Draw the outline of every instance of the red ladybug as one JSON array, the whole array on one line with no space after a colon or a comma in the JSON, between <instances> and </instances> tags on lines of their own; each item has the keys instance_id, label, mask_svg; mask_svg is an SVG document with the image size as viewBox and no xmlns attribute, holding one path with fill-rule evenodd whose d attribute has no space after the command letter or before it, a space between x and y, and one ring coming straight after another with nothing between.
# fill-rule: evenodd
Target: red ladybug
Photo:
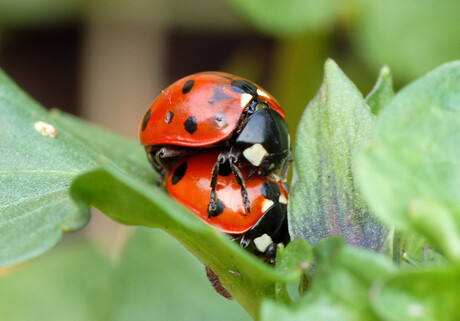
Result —
<instances>
[{"instance_id":1,"label":"red ladybug","mask_svg":"<svg viewBox=\"0 0 460 321\"><path fill-rule=\"evenodd\" d=\"M209 205L210 212L215 212L217 208L215 193L218 178L219 164L228 163L240 187L247 213L251 209L245 186L245 179L236 165L238 161L245 162L251 166L247 180L256 172L262 176L267 176L283 167L283 177L287 169L286 161L290 154L290 144L288 128L285 119L285 114L275 99L260 87L244 79L221 72L203 72L182 78L163 91L152 104L144 116L140 128L140 141L144 145L154 168L164 176L174 163L183 156L195 153L200 149L217 147L221 149L214 162Z\"/></svg>"},{"instance_id":2,"label":"red ladybug","mask_svg":"<svg viewBox=\"0 0 460 321\"><path fill-rule=\"evenodd\" d=\"M287 203L288 195L282 183L271 176L267 177L255 176L246 181L246 188L251 207L250 213L246 213L240 192L240 187L237 181L226 164L220 165L219 180L216 189L216 195L217 211L211 216L208 211L209 194L215 160L221 150L211 149L194 155L183 158L174 165L165 179L166 188L171 197L189 209L204 221L224 232L237 237L241 236L241 246L246 247L252 243L256 252L270 258L274 257L276 253L276 244L280 242L285 243L289 241L286 218L287 214ZM249 168L241 168L242 174L247 175Z\"/></svg>"}]
</instances>

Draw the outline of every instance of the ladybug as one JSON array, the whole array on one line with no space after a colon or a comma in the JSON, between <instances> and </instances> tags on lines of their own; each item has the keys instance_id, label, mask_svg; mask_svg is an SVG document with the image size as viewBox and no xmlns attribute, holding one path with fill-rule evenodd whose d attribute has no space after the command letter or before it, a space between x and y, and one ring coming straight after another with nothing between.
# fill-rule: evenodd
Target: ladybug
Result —
<instances>
[{"instance_id":1,"label":"ladybug","mask_svg":"<svg viewBox=\"0 0 460 321\"><path fill-rule=\"evenodd\" d=\"M155 169L163 176L167 173L179 158L193 154L204 148L220 148L221 152L216 157L213 169L209 202L209 211L213 213L217 211L216 189L220 164L228 163L233 174L237 180L248 213L251 209L244 177L236 164L243 161L251 167L246 179L248 179L255 173L261 176L266 176L278 170L282 171L281 177L285 177L291 148L288 128L285 119L285 114L274 97L258 86L242 78L220 72L201 72L178 80L162 92L151 105L143 118L140 128L140 141L144 146Z\"/></svg>"},{"instance_id":2,"label":"ladybug","mask_svg":"<svg viewBox=\"0 0 460 321\"><path fill-rule=\"evenodd\" d=\"M275 258L277 243L288 244L289 236L287 228L287 207L288 195L282 182L274 176L263 177L259 176L254 176L246 181L246 188L251 207L250 213L246 213L237 179L233 176L227 163L219 164L219 179L216 188L216 195L217 211L211 214L208 210L208 200L215 161L221 150L209 149L197 154L182 158L176 163L165 177L166 188L171 197L189 209L205 222L230 235L239 240L242 247L248 247L261 256L268 258ZM249 174L249 168L240 168L243 175Z\"/></svg>"}]
</instances>

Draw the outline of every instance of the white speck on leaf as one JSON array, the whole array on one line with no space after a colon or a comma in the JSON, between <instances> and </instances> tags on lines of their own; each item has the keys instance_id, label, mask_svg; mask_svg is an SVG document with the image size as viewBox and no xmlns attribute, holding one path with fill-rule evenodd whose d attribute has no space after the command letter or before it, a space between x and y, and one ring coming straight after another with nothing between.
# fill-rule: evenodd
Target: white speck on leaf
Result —
<instances>
[{"instance_id":1,"label":"white speck on leaf","mask_svg":"<svg viewBox=\"0 0 460 321\"><path fill-rule=\"evenodd\" d=\"M35 130L36 130L44 136L49 136L47 137L55 138L57 135L57 131L55 127L45 122L41 121L37 121L34 125Z\"/></svg>"}]
</instances>

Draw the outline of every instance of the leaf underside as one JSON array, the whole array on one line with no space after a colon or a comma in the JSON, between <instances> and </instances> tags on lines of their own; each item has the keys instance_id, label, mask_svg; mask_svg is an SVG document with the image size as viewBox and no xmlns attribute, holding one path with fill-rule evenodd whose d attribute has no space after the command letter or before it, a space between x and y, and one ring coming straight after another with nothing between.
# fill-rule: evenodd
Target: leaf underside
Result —
<instances>
[{"instance_id":1,"label":"leaf underside","mask_svg":"<svg viewBox=\"0 0 460 321\"><path fill-rule=\"evenodd\" d=\"M294 157L294 176L290 196L290 229L292 238L303 238L315 245L319 240L339 234L349 243L353 245L380 250L387 231L372 214L363 200L355 183L353 161L355 155L365 140L369 139L373 125L373 118L359 91L331 59L326 64L323 84L318 93L306 109L298 128Z\"/></svg>"}]
</instances>

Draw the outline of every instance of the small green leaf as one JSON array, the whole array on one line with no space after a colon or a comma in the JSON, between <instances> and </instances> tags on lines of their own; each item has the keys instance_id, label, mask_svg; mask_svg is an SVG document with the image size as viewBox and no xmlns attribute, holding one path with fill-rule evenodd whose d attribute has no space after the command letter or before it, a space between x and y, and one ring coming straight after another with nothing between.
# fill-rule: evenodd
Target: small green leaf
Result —
<instances>
[{"instance_id":1,"label":"small green leaf","mask_svg":"<svg viewBox=\"0 0 460 321\"><path fill-rule=\"evenodd\" d=\"M442 264L446 262L446 260L443 255L439 253L437 248L433 247L431 242L425 237L418 232L413 230L402 232L394 232L393 255L393 260L397 263L407 263L410 265L414 265L419 266L423 264Z\"/></svg>"},{"instance_id":2,"label":"small green leaf","mask_svg":"<svg viewBox=\"0 0 460 321\"><path fill-rule=\"evenodd\" d=\"M460 270L456 267L433 267L421 270L402 271L392 276L385 278L386 279L371 290L373 306L378 316L386 321L412 320L423 321L435 321L433 320L454 321L460 319L460 307L459 303L460 283Z\"/></svg>"},{"instance_id":3,"label":"small green leaf","mask_svg":"<svg viewBox=\"0 0 460 321\"><path fill-rule=\"evenodd\" d=\"M424 232L427 237L437 243L446 256L460 263L460 236L459 223L452 214L445 206L438 203L435 201L421 198L419 199L415 199L410 202L407 214L413 225L417 229Z\"/></svg>"},{"instance_id":4,"label":"small green leaf","mask_svg":"<svg viewBox=\"0 0 460 321\"><path fill-rule=\"evenodd\" d=\"M55 112L50 114L19 89L4 73L0 71L0 156L0 221L0 266L10 265L37 256L57 243L63 231L70 231L81 228L87 223L89 216L86 208L78 207L70 198L68 190L74 176L87 169L96 166L100 163L108 163L124 171L153 180L154 176L147 162L142 149L138 143L113 135L73 117ZM41 134L41 129L50 131L45 135Z\"/></svg>"},{"instance_id":5,"label":"small green leaf","mask_svg":"<svg viewBox=\"0 0 460 321\"><path fill-rule=\"evenodd\" d=\"M297 281L302 273L307 270L310 269L313 263L313 253L312 248L309 243L302 239L297 239L289 243L286 248L282 249L278 249L277 253L276 262L276 270L277 270L286 275L289 275L293 282Z\"/></svg>"},{"instance_id":6,"label":"small green leaf","mask_svg":"<svg viewBox=\"0 0 460 321\"><path fill-rule=\"evenodd\" d=\"M73 197L80 204L96 207L115 220L125 224L150 226L162 228L177 239L201 261L213 270L227 289L253 317L257 317L261 301L265 298L273 298L281 302L288 302L289 298L286 291L275 291L277 283L290 281L289 277L272 269L269 265L259 261L256 257L245 251L230 240L228 236L205 224L190 212L173 200L164 192L148 182L137 179L135 177L109 167L105 167L88 172L77 177L73 183L71 191Z\"/></svg>"},{"instance_id":7,"label":"small green leaf","mask_svg":"<svg viewBox=\"0 0 460 321\"><path fill-rule=\"evenodd\" d=\"M378 320L371 307L368 294L371 286L377 279L393 271L392 263L381 255L363 249L359 249L344 245L340 239L329 239L320 242L314 249L316 264L316 269L311 281L311 285L306 294L291 306L283 306L270 300L263 303L261 314L261 320L313 320L317 321L344 320L362 321Z\"/></svg>"},{"instance_id":8,"label":"small green leaf","mask_svg":"<svg viewBox=\"0 0 460 321\"><path fill-rule=\"evenodd\" d=\"M339 239L332 238L321 242L314 248L314 253L317 263L317 267L313 281L311 292L313 293L317 290L324 291L332 295L336 293L336 298L342 297L343 300L353 300L352 293L347 293L350 288L346 285L351 277L357 282L351 282L351 289L355 288L360 291L360 287L368 287L376 278L393 270L392 262L384 256L370 251L366 249L360 249L346 245ZM365 293L363 291L360 295L357 291L355 300L359 301L358 297ZM348 277L343 277L341 271L347 271Z\"/></svg>"},{"instance_id":9,"label":"small green leaf","mask_svg":"<svg viewBox=\"0 0 460 321\"><path fill-rule=\"evenodd\" d=\"M310 30L320 30L330 26L334 20L335 1L331 0L316 1L310 0L285 0L281 2L274 0L254 0L250 1L240 0L226 0L226 2L242 15L250 23L264 32L278 36L284 36L296 34Z\"/></svg>"},{"instance_id":10,"label":"small green leaf","mask_svg":"<svg viewBox=\"0 0 460 321\"><path fill-rule=\"evenodd\" d=\"M374 115L378 115L383 108L389 103L394 96L393 82L391 72L388 66L385 66L381 68L378 79L374 87L371 91L367 96L365 100L371 111Z\"/></svg>"},{"instance_id":11,"label":"small green leaf","mask_svg":"<svg viewBox=\"0 0 460 321\"><path fill-rule=\"evenodd\" d=\"M428 238L453 260L460 261L460 231L460 105L460 62L453 62L442 66L400 91L380 115L374 136L374 143L358 156L358 178L364 194L377 215L388 224L393 224L399 229L415 229Z\"/></svg>"},{"instance_id":12,"label":"small green leaf","mask_svg":"<svg viewBox=\"0 0 460 321\"><path fill-rule=\"evenodd\" d=\"M290 230L292 238L303 238L314 244L324 238L334 235L341 235L349 244L380 250L387 231L372 215L363 200L355 184L353 162L355 154L365 140L369 138L373 124L373 118L362 96L354 85L343 73L333 60L326 61L324 81L318 93L308 106L299 124L294 155L294 178L290 195Z\"/></svg>"}]
</instances>

